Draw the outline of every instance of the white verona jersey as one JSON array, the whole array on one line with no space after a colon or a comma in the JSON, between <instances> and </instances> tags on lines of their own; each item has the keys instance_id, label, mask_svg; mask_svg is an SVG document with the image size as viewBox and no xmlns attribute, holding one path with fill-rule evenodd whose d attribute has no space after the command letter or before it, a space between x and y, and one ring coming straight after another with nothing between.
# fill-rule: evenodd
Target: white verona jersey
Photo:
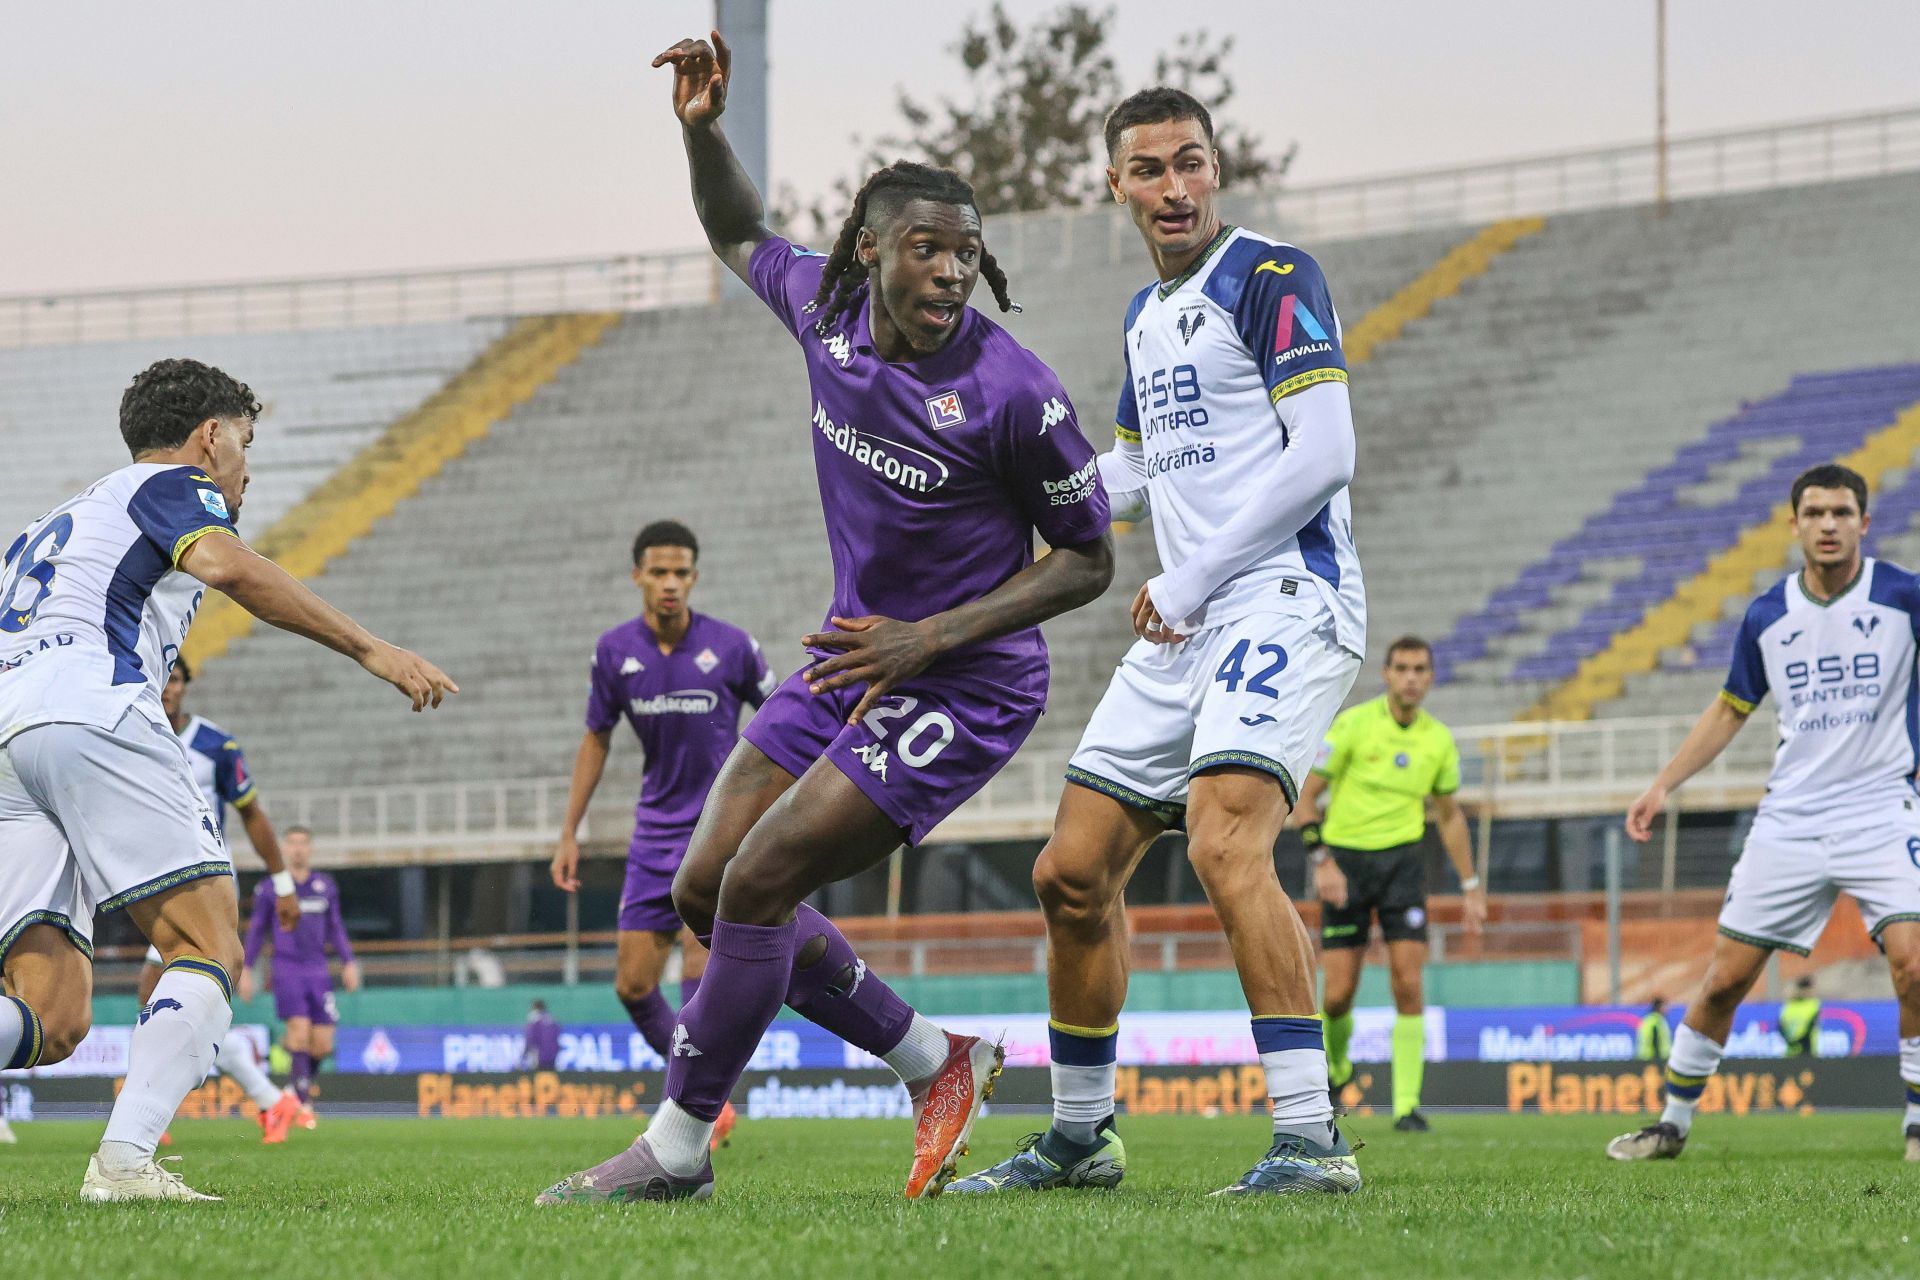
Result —
<instances>
[{"instance_id":1,"label":"white verona jersey","mask_svg":"<svg viewBox=\"0 0 1920 1280\"><path fill-rule=\"evenodd\" d=\"M168 580L183 552L207 532L235 533L224 499L212 478L190 466L135 463L109 475L37 521L9 545L0 566L0 745L31 726L61 722L112 729L129 709L137 709L158 725L167 725L158 694L166 673L140 654L144 630L170 663L199 594ZM159 617L170 601L186 610L180 617ZM156 589L164 589L159 608L154 605Z\"/></svg>"},{"instance_id":2,"label":"white verona jersey","mask_svg":"<svg viewBox=\"0 0 1920 1280\"><path fill-rule=\"evenodd\" d=\"M1273 405L1308 386L1347 382L1339 321L1319 267L1304 251L1245 230L1229 227L1186 275L1169 285L1151 284L1132 300L1124 323L1128 385L1121 394L1117 419L1118 449L1142 451L1156 544L1163 568L1180 565L1238 511L1272 491L1285 466L1286 430ZM1315 596L1334 614L1338 644L1356 654L1365 652L1365 599L1352 534L1350 496L1343 488L1304 528L1216 590L1190 622L1196 631L1228 624L1254 612L1297 612Z\"/></svg>"},{"instance_id":3,"label":"white verona jersey","mask_svg":"<svg viewBox=\"0 0 1920 1280\"><path fill-rule=\"evenodd\" d=\"M1920 762L1920 704L1915 701L1916 626L1920 626L1920 579L1893 564L1867 559L1853 585L1825 604L1807 597L1797 572L1750 604L1736 638L1731 668L1722 697L1738 709L1750 712L1770 690L1776 699L1779 746L1758 818L1817 835L1883 824L1915 798L1913 775Z\"/></svg>"}]
</instances>

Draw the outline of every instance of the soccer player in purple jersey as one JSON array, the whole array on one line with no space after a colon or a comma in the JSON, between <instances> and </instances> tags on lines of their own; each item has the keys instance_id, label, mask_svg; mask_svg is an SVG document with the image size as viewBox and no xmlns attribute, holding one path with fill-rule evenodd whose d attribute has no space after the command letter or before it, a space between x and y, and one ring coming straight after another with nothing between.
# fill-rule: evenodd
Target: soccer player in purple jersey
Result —
<instances>
[{"instance_id":1,"label":"soccer player in purple jersey","mask_svg":"<svg viewBox=\"0 0 1920 1280\"><path fill-rule=\"evenodd\" d=\"M1007 309L1006 279L985 249L972 190L953 173L901 161L868 177L829 257L795 247L766 229L762 203L719 128L730 57L716 32L713 41L683 40L654 61L674 68L673 100L687 149L696 208L716 254L763 299L803 348L812 387L809 428L836 580L828 628L804 638L811 660L760 709L717 779L674 887L679 916L711 939L707 977L675 1027L664 1101L646 1133L625 1152L550 1187L539 1202L704 1198L713 1188L708 1132L782 1003L890 1063L916 1106L915 1156L906 1195L937 1194L946 1184L1002 1057L998 1046L946 1033L907 1006L858 960L845 938L804 900L817 889L878 863L903 841L913 845L989 780L1027 737L1044 707L1048 668L1038 623L1097 598L1113 576L1107 500L1065 394L1049 369L966 303L982 275ZM1034 559L1036 531L1053 551Z\"/></svg>"},{"instance_id":2,"label":"soccer player in purple jersey","mask_svg":"<svg viewBox=\"0 0 1920 1280\"><path fill-rule=\"evenodd\" d=\"M337 1012L327 959L329 945L341 963L342 985L350 992L360 989L361 977L343 921L338 886L331 876L311 870L311 832L303 826L291 826L281 846L301 906L297 926L288 931L276 918L273 881L264 879L257 889L245 945L240 987L241 999L251 999L254 989L253 968L271 934L272 951L271 982L277 1016L286 1026L285 1044L292 1057L291 1083L302 1107L297 1123L310 1130L317 1125L310 1102L317 1068L333 1051Z\"/></svg>"},{"instance_id":3,"label":"soccer player in purple jersey","mask_svg":"<svg viewBox=\"0 0 1920 1280\"><path fill-rule=\"evenodd\" d=\"M601 635L593 655L585 732L576 755L565 823L551 866L555 886L571 893L579 889L577 831L604 771L614 727L625 718L644 749L645 769L619 910L616 994L646 1042L664 1061L669 1055L676 1014L658 987L675 941L683 945L682 1005L697 991L708 953L675 911L671 889L710 787L738 738L742 708L758 708L778 685L757 642L741 628L691 610L689 597L699 579L697 537L682 523L664 519L643 527L633 545L633 580L643 594L643 614ZM730 1128L731 1116L723 1111L721 1129Z\"/></svg>"}]
</instances>

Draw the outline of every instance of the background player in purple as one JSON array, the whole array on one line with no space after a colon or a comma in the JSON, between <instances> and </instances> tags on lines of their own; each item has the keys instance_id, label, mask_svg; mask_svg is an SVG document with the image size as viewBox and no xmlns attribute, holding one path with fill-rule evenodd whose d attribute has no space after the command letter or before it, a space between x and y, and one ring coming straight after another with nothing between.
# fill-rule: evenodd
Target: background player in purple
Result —
<instances>
[{"instance_id":1,"label":"background player in purple","mask_svg":"<svg viewBox=\"0 0 1920 1280\"><path fill-rule=\"evenodd\" d=\"M311 832L305 827L291 826L282 840L282 851L300 903L300 920L293 930L282 929L276 917L273 882L264 879L256 891L245 948L240 985L241 999L251 999L254 991L253 968L271 934L273 957L270 976L277 1016L286 1026L285 1044L293 1059L291 1084L303 1105L299 1123L310 1130L316 1124L311 1108L312 1085L320 1063L332 1054L337 1013L327 959L329 945L341 963L342 984L349 992L358 990L362 979L344 926L337 883L328 874L311 871Z\"/></svg>"},{"instance_id":2,"label":"background player in purple","mask_svg":"<svg viewBox=\"0 0 1920 1280\"><path fill-rule=\"evenodd\" d=\"M1006 279L985 249L972 190L953 173L900 161L868 177L829 257L806 252L767 230L762 203L719 128L730 56L716 32L713 42L684 40L654 60L674 67L673 104L683 126L696 209L716 254L762 298L802 347L813 393L807 414L836 583L827 629L804 638L812 659L765 703L719 775L674 888L681 919L711 937L708 977L675 1026L664 1100L647 1131L628 1151L552 1186L539 1201L673 1199L711 1194L710 1129L782 1002L892 1065L916 1103L915 1157L905 1194L936 1194L944 1187L1000 1061L999 1047L946 1033L912 1011L857 959L843 935L803 900L819 888L876 864L903 841L914 844L990 779L1028 736L1044 707L1049 669L1038 623L1097 598L1114 572L1107 502L1064 390L1043 363L966 303L982 275L1007 310ZM1054 549L1036 562L1035 532Z\"/></svg>"},{"instance_id":3,"label":"background player in purple","mask_svg":"<svg viewBox=\"0 0 1920 1280\"><path fill-rule=\"evenodd\" d=\"M620 904L616 992L642 1037L664 1061L669 1052L676 1014L657 987L676 939L684 944L681 1004L690 999L705 968L706 951L690 931L685 931L673 905L672 886L712 782L737 741L742 707L758 707L777 685L758 644L744 630L690 609L690 595L698 580L698 540L684 524L671 520L649 523L634 540L633 578L643 595L643 614L601 635L593 655L584 735L576 755L566 819L551 867L556 886L577 892L580 849L575 835L605 768L614 728L623 717L631 726L645 753L645 768Z\"/></svg>"}]
</instances>

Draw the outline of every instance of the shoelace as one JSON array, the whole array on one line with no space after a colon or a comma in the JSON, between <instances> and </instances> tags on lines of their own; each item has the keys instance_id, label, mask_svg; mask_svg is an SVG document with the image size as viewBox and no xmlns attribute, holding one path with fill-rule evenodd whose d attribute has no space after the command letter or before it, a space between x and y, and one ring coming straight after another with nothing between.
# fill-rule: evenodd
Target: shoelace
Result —
<instances>
[{"instance_id":1,"label":"shoelace","mask_svg":"<svg viewBox=\"0 0 1920 1280\"><path fill-rule=\"evenodd\" d=\"M170 1156L154 1160L152 1167L163 1182L170 1185L184 1187L184 1178L178 1171L164 1166L178 1163L184 1158L180 1156Z\"/></svg>"},{"instance_id":2,"label":"shoelace","mask_svg":"<svg viewBox=\"0 0 1920 1280\"><path fill-rule=\"evenodd\" d=\"M1035 1132L1025 1135L1016 1142L1016 1154L1022 1154L1032 1150L1044 1136L1044 1132Z\"/></svg>"}]
</instances>

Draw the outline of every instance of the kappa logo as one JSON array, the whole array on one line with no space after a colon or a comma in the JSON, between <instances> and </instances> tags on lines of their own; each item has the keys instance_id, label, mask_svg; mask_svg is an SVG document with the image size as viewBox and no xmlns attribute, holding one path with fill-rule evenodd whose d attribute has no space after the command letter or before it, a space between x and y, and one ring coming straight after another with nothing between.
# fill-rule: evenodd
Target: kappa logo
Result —
<instances>
[{"instance_id":1,"label":"kappa logo","mask_svg":"<svg viewBox=\"0 0 1920 1280\"><path fill-rule=\"evenodd\" d=\"M949 390L925 401L932 429L938 431L967 422L965 412L957 391Z\"/></svg>"},{"instance_id":2,"label":"kappa logo","mask_svg":"<svg viewBox=\"0 0 1920 1280\"><path fill-rule=\"evenodd\" d=\"M711 648L705 648L695 659L695 665L705 674L711 673L719 663L719 658Z\"/></svg>"},{"instance_id":3,"label":"kappa logo","mask_svg":"<svg viewBox=\"0 0 1920 1280\"><path fill-rule=\"evenodd\" d=\"M1181 313L1176 322L1183 341L1183 346L1188 345L1192 337L1205 325L1207 317L1204 310L1193 310Z\"/></svg>"},{"instance_id":4,"label":"kappa logo","mask_svg":"<svg viewBox=\"0 0 1920 1280\"><path fill-rule=\"evenodd\" d=\"M625 659L620 668L620 674L624 676L632 675L644 671L644 666L637 658L629 656Z\"/></svg>"},{"instance_id":5,"label":"kappa logo","mask_svg":"<svg viewBox=\"0 0 1920 1280\"><path fill-rule=\"evenodd\" d=\"M843 333L837 333L822 340L828 352L842 368L848 367L852 357L851 343Z\"/></svg>"},{"instance_id":6,"label":"kappa logo","mask_svg":"<svg viewBox=\"0 0 1920 1280\"><path fill-rule=\"evenodd\" d=\"M866 765L870 772L878 776L883 783L888 781L888 751L877 744L869 744L855 749L856 756Z\"/></svg>"},{"instance_id":7,"label":"kappa logo","mask_svg":"<svg viewBox=\"0 0 1920 1280\"><path fill-rule=\"evenodd\" d=\"M1864 636L1870 637L1881 621L1877 615L1856 615L1851 621L1851 625Z\"/></svg>"},{"instance_id":8,"label":"kappa logo","mask_svg":"<svg viewBox=\"0 0 1920 1280\"><path fill-rule=\"evenodd\" d=\"M1051 427L1066 419L1070 411L1060 397L1050 398L1043 407L1041 418L1042 424L1040 435L1044 436Z\"/></svg>"},{"instance_id":9,"label":"kappa logo","mask_svg":"<svg viewBox=\"0 0 1920 1280\"><path fill-rule=\"evenodd\" d=\"M670 1057L687 1056L703 1056L703 1052L691 1043L687 1027L682 1023L675 1026L670 1049Z\"/></svg>"},{"instance_id":10,"label":"kappa logo","mask_svg":"<svg viewBox=\"0 0 1920 1280\"><path fill-rule=\"evenodd\" d=\"M182 1003L174 999L162 997L154 1000L142 1009L138 1018L138 1024L144 1026L150 1018L167 1009L185 1011Z\"/></svg>"},{"instance_id":11,"label":"kappa logo","mask_svg":"<svg viewBox=\"0 0 1920 1280\"><path fill-rule=\"evenodd\" d=\"M1270 260L1260 264L1256 269L1255 274L1262 272L1271 272L1278 275L1285 276L1290 274L1294 271L1296 264L1292 263L1280 264L1274 261Z\"/></svg>"}]
</instances>

